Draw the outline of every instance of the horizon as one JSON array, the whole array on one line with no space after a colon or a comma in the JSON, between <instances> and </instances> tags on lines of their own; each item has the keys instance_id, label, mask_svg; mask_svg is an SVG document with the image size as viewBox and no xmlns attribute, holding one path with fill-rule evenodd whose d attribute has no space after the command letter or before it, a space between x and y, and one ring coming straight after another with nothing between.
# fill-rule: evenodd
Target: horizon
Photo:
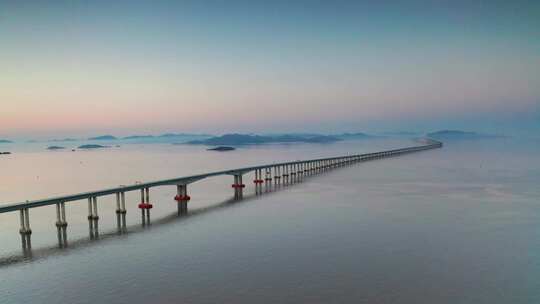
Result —
<instances>
[{"instance_id":1,"label":"horizon","mask_svg":"<svg viewBox=\"0 0 540 304\"><path fill-rule=\"evenodd\" d=\"M34 143L73 141L106 141L125 140L151 138L163 138L172 135L175 137L220 137L230 135L269 136L267 137L286 135L305 137L316 136L339 136L347 134L362 134L375 137L403 137L428 136L432 133L445 132L457 132L470 133L482 136L511 137L526 139L536 139L536 137L518 136L505 134L485 133L468 130L448 129L437 129L439 130L415 131L406 130L396 131L363 132L361 131L349 131L333 133L307 132L283 132L249 133L234 132L228 133L199 133L177 132L156 133L152 134L124 134L120 135L111 133L97 134L86 136L55 137L29 138L20 137L18 138L0 138L0 140L6 140L12 143ZM114 137L111 139L95 139L101 137Z\"/></svg>"},{"instance_id":2,"label":"horizon","mask_svg":"<svg viewBox=\"0 0 540 304\"><path fill-rule=\"evenodd\" d=\"M2 108L0 115L0 138L88 137L97 134L151 134L181 131L187 133L336 133L359 130L364 133L453 129L524 137L540 130L540 62L538 58L540 43L536 29L540 27L540 5L532 1L473 3L460 1L443 5L422 0L405 3L341 1L332 4L316 2L268 3L241 1L203 5L197 2L120 2L64 3L46 1L35 4L1 1L0 35L3 39L0 62L4 72L0 77Z\"/></svg>"}]
</instances>

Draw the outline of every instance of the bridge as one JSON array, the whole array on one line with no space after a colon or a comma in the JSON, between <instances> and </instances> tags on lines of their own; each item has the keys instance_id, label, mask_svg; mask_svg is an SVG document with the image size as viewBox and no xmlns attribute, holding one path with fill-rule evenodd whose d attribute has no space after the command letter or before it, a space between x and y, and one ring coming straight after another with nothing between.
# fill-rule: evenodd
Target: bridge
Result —
<instances>
[{"instance_id":1,"label":"bridge","mask_svg":"<svg viewBox=\"0 0 540 304\"><path fill-rule=\"evenodd\" d=\"M226 170L151 182L141 183L94 191L38 200L9 204L0 204L0 213L15 212L20 212L20 227L19 232L21 236L23 249L30 248L31 244L30 237L32 233L30 226L30 209L52 205L56 205L56 211L57 219L55 224L57 228L59 242L60 246L67 244L67 224L65 208L65 203L74 202L88 201L88 217L91 237L94 229L96 234L99 217L98 212L98 198L111 195L116 196L116 212L119 223L126 227L126 219L125 192L140 191L141 200L137 207L141 210L141 216L143 223L150 220L150 211L153 206L150 200L150 188L166 186L175 186L178 192L173 200L177 201L178 215L186 214L188 210L188 203L191 198L188 194L188 185L207 178L226 175L234 177L232 186L235 199L242 199L245 186L243 182L243 176L249 173L254 172L254 187L257 194L262 193L263 187L267 189L275 186L288 185L300 181L303 177L322 173L332 169L371 160L397 156L442 147L442 143L431 139L420 139L420 145L371 153L277 163Z\"/></svg>"}]
</instances>

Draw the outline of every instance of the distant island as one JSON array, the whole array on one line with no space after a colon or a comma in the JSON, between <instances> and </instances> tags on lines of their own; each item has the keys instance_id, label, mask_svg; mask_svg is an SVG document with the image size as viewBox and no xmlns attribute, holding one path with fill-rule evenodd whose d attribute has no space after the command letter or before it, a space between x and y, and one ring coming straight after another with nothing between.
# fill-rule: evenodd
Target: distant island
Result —
<instances>
[{"instance_id":1,"label":"distant island","mask_svg":"<svg viewBox=\"0 0 540 304\"><path fill-rule=\"evenodd\" d=\"M110 135L104 135L100 136L88 138L88 140L117 140L118 138L114 136Z\"/></svg>"},{"instance_id":2,"label":"distant island","mask_svg":"<svg viewBox=\"0 0 540 304\"><path fill-rule=\"evenodd\" d=\"M88 140L119 140L142 139L162 138L185 137L210 137L213 135L205 134L199 134L179 133L164 133L166 134L156 135L133 135L122 137L118 137L111 135L104 135L88 138Z\"/></svg>"},{"instance_id":3,"label":"distant island","mask_svg":"<svg viewBox=\"0 0 540 304\"><path fill-rule=\"evenodd\" d=\"M215 146L230 146L247 145L273 143L329 143L341 140L340 138L333 136L318 135L310 137L306 137L295 135L264 136L258 135L234 134L226 134L224 135L203 140L196 140L187 142L186 144L199 144Z\"/></svg>"},{"instance_id":4,"label":"distant island","mask_svg":"<svg viewBox=\"0 0 540 304\"><path fill-rule=\"evenodd\" d=\"M152 135L133 135L131 136L123 137L122 139L128 140L131 139L143 139L154 138L154 136Z\"/></svg>"},{"instance_id":5,"label":"distant island","mask_svg":"<svg viewBox=\"0 0 540 304\"><path fill-rule=\"evenodd\" d=\"M95 144L85 144L87 145L82 145L77 148L80 149L95 149L104 148L108 148L108 146L104 146Z\"/></svg>"},{"instance_id":6,"label":"distant island","mask_svg":"<svg viewBox=\"0 0 540 304\"><path fill-rule=\"evenodd\" d=\"M232 151L236 149L234 147L224 146L218 146L218 147L206 149L209 151L217 151L221 152L228 151Z\"/></svg>"},{"instance_id":7,"label":"distant island","mask_svg":"<svg viewBox=\"0 0 540 304\"><path fill-rule=\"evenodd\" d=\"M386 132L382 133L385 135L394 136L414 136L422 134L418 132L404 131L398 131L396 132Z\"/></svg>"},{"instance_id":8,"label":"distant island","mask_svg":"<svg viewBox=\"0 0 540 304\"><path fill-rule=\"evenodd\" d=\"M358 132L356 133L344 133L334 136L343 139L362 139L373 138L374 136L363 133Z\"/></svg>"},{"instance_id":9,"label":"distant island","mask_svg":"<svg viewBox=\"0 0 540 304\"><path fill-rule=\"evenodd\" d=\"M470 132L458 130L442 130L434 132L427 134L427 137L432 138L438 140L465 140L480 139L495 138L499 138L503 136L496 135L482 134L474 132Z\"/></svg>"},{"instance_id":10,"label":"distant island","mask_svg":"<svg viewBox=\"0 0 540 304\"><path fill-rule=\"evenodd\" d=\"M0 139L0 143L14 143L12 141L3 139Z\"/></svg>"},{"instance_id":11,"label":"distant island","mask_svg":"<svg viewBox=\"0 0 540 304\"><path fill-rule=\"evenodd\" d=\"M51 142L72 142L77 141L77 139L71 138L66 138L62 139L53 139L49 141Z\"/></svg>"},{"instance_id":12,"label":"distant island","mask_svg":"<svg viewBox=\"0 0 540 304\"><path fill-rule=\"evenodd\" d=\"M206 134L199 134L181 133L167 133L157 136L158 137L164 138L171 137L211 137L214 135Z\"/></svg>"},{"instance_id":13,"label":"distant island","mask_svg":"<svg viewBox=\"0 0 540 304\"><path fill-rule=\"evenodd\" d=\"M48 149L46 150L60 150L65 149L65 147L59 146L50 146L46 148Z\"/></svg>"},{"instance_id":14,"label":"distant island","mask_svg":"<svg viewBox=\"0 0 540 304\"><path fill-rule=\"evenodd\" d=\"M11 152L0 152L0 155L7 155L11 154Z\"/></svg>"}]
</instances>

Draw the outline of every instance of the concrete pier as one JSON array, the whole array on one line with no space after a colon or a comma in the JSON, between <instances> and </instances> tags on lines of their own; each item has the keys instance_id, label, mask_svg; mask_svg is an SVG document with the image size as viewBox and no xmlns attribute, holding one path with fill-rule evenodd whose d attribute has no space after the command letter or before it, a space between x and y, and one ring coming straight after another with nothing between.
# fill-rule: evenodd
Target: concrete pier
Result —
<instances>
[{"instance_id":1,"label":"concrete pier","mask_svg":"<svg viewBox=\"0 0 540 304\"><path fill-rule=\"evenodd\" d=\"M116 195L116 210L117 226L117 230L119 234L125 233L126 231L126 217L127 211L125 205L125 192L117 192Z\"/></svg>"},{"instance_id":2,"label":"concrete pier","mask_svg":"<svg viewBox=\"0 0 540 304\"><path fill-rule=\"evenodd\" d=\"M187 213L188 209L188 202L189 202L191 198L187 193L187 184L178 184L177 187L177 194L175 197L175 201L177 201L178 209L178 215L182 215Z\"/></svg>"},{"instance_id":3,"label":"concrete pier","mask_svg":"<svg viewBox=\"0 0 540 304\"><path fill-rule=\"evenodd\" d=\"M149 187L145 187L140 189L141 198L141 202L138 206L141 211L141 216L142 224L143 226L149 224L150 224L150 211L153 207L153 206L150 202Z\"/></svg>"},{"instance_id":4,"label":"concrete pier","mask_svg":"<svg viewBox=\"0 0 540 304\"><path fill-rule=\"evenodd\" d=\"M234 190L234 198L237 199L242 199L243 197L243 190L245 187L245 186L242 181L242 174L235 174L233 175L234 179L234 184L233 182L232 187Z\"/></svg>"},{"instance_id":5,"label":"concrete pier","mask_svg":"<svg viewBox=\"0 0 540 304\"><path fill-rule=\"evenodd\" d=\"M29 209L27 208L23 208L25 209L20 209L20 230L19 230L21 237L22 247L24 252L31 249L31 237L32 231L30 227L29 216Z\"/></svg>"},{"instance_id":6,"label":"concrete pier","mask_svg":"<svg viewBox=\"0 0 540 304\"><path fill-rule=\"evenodd\" d=\"M57 232L59 247L66 247L68 243L67 240L67 228L68 224L66 220L65 205L65 203L61 202L63 203L58 203L56 204L56 208L57 220L55 224L57 228Z\"/></svg>"}]
</instances>

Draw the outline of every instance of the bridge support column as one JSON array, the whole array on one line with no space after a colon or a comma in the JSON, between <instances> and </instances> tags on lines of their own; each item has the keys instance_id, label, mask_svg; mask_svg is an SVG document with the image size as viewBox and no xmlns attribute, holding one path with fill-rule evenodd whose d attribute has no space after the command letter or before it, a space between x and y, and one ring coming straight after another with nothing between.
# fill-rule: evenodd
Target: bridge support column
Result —
<instances>
[{"instance_id":1,"label":"bridge support column","mask_svg":"<svg viewBox=\"0 0 540 304\"><path fill-rule=\"evenodd\" d=\"M64 201L61 203L57 203L56 206L57 220L55 224L57 228L57 233L59 245L59 247L66 247L67 245L67 226L68 224L66 220L65 205Z\"/></svg>"},{"instance_id":2,"label":"bridge support column","mask_svg":"<svg viewBox=\"0 0 540 304\"><path fill-rule=\"evenodd\" d=\"M267 167L266 169L265 167L265 190L268 191L271 189L272 183L271 171L271 167Z\"/></svg>"},{"instance_id":3,"label":"bridge support column","mask_svg":"<svg viewBox=\"0 0 540 304\"><path fill-rule=\"evenodd\" d=\"M88 200L88 219L91 220L98 220L99 218L98 214L97 201L97 197L89 197Z\"/></svg>"},{"instance_id":4,"label":"bridge support column","mask_svg":"<svg viewBox=\"0 0 540 304\"><path fill-rule=\"evenodd\" d=\"M191 198L190 197L187 193L187 184L178 184L177 187L177 194L175 197L176 202L177 200L178 206L178 215L186 214L188 210L188 203Z\"/></svg>"},{"instance_id":5,"label":"bridge support column","mask_svg":"<svg viewBox=\"0 0 540 304\"><path fill-rule=\"evenodd\" d=\"M97 197L89 197L88 200L88 213L89 229L90 239L94 239L99 237L98 224L99 218L98 214L97 201Z\"/></svg>"},{"instance_id":6,"label":"bridge support column","mask_svg":"<svg viewBox=\"0 0 540 304\"><path fill-rule=\"evenodd\" d=\"M263 174L262 169L258 169L257 172L258 170L258 175L259 181L258 186L259 184L259 194L262 193L263 189L263 185L265 182L265 181L262 176L263 176Z\"/></svg>"},{"instance_id":7,"label":"bridge support column","mask_svg":"<svg viewBox=\"0 0 540 304\"><path fill-rule=\"evenodd\" d=\"M291 179L291 183L295 183L296 181L296 175L295 164L291 164L290 167L290 174L289 172Z\"/></svg>"},{"instance_id":8,"label":"bridge support column","mask_svg":"<svg viewBox=\"0 0 540 304\"><path fill-rule=\"evenodd\" d=\"M284 185L288 184L288 179L289 175L288 174L287 165L283 165L282 167L283 171L282 177L283 179L282 184Z\"/></svg>"},{"instance_id":9,"label":"bridge support column","mask_svg":"<svg viewBox=\"0 0 540 304\"><path fill-rule=\"evenodd\" d=\"M234 188L234 198L237 199L242 199L243 197L243 189L245 186L242 182L242 174L235 174L234 177L234 183L232 184L232 188Z\"/></svg>"},{"instance_id":10,"label":"bridge support column","mask_svg":"<svg viewBox=\"0 0 540 304\"><path fill-rule=\"evenodd\" d=\"M141 209L141 213L142 223L143 225L150 224L150 210L151 208L152 210L153 206L149 201L149 189L148 187L146 188L142 188L140 189L141 193L141 203L137 206Z\"/></svg>"},{"instance_id":11,"label":"bridge support column","mask_svg":"<svg viewBox=\"0 0 540 304\"><path fill-rule=\"evenodd\" d=\"M279 166L275 166L274 169L274 183L276 187L279 185L280 181L280 173Z\"/></svg>"},{"instance_id":12,"label":"bridge support column","mask_svg":"<svg viewBox=\"0 0 540 304\"><path fill-rule=\"evenodd\" d=\"M262 191L262 185L264 182L262 178L262 170L260 169L256 169L255 172L255 181L254 179L256 194L260 194Z\"/></svg>"},{"instance_id":13,"label":"bridge support column","mask_svg":"<svg viewBox=\"0 0 540 304\"><path fill-rule=\"evenodd\" d=\"M116 207L117 229L119 234L126 232L126 214L127 212L125 206L125 193L123 192L119 192L117 193L116 194Z\"/></svg>"},{"instance_id":14,"label":"bridge support column","mask_svg":"<svg viewBox=\"0 0 540 304\"><path fill-rule=\"evenodd\" d=\"M23 252L26 254L30 249L31 251L31 237L32 231L30 227L29 218L29 209L27 208L23 208L25 209L20 209L20 224L21 226L19 232L20 232Z\"/></svg>"}]
</instances>

